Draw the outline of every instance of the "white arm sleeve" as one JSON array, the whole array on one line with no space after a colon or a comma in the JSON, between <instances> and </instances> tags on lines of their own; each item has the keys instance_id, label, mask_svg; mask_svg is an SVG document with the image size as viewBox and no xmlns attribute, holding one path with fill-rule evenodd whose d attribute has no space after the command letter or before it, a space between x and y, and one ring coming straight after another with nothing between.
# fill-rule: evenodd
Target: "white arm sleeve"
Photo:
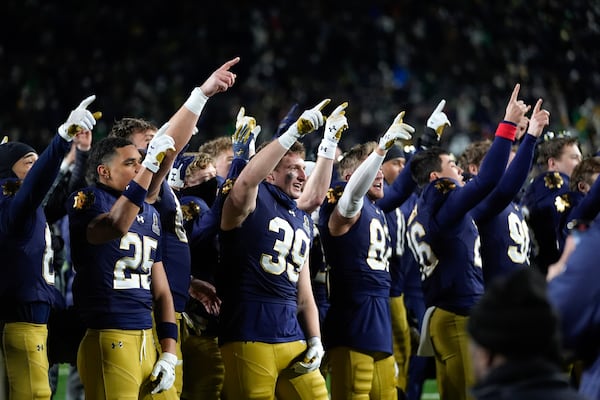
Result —
<instances>
[{"instance_id":1,"label":"white arm sleeve","mask_svg":"<svg viewBox=\"0 0 600 400\"><path fill-rule=\"evenodd\" d=\"M383 162L384 156L378 155L374 150L358 167L351 176L337 205L338 212L345 218L352 218L361 210L363 203L363 198L371 186Z\"/></svg>"}]
</instances>

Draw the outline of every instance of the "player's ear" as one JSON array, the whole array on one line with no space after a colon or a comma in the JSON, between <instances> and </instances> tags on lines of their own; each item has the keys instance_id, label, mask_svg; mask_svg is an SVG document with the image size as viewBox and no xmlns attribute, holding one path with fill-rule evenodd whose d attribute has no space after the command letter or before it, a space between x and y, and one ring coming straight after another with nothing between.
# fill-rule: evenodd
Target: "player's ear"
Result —
<instances>
[{"instance_id":1,"label":"player's ear","mask_svg":"<svg viewBox=\"0 0 600 400\"><path fill-rule=\"evenodd\" d=\"M431 182L439 178L440 177L436 171L431 171L429 175L429 182Z\"/></svg>"},{"instance_id":2,"label":"player's ear","mask_svg":"<svg viewBox=\"0 0 600 400\"><path fill-rule=\"evenodd\" d=\"M107 179L110 177L110 172L108 167L103 164L101 164L97 166L97 172L99 177Z\"/></svg>"}]
</instances>

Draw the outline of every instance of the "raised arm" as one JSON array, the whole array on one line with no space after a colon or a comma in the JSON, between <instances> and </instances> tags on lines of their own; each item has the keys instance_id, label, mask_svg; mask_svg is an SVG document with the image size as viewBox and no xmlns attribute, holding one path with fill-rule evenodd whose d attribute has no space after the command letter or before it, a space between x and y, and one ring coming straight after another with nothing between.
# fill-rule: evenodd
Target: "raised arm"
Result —
<instances>
[{"instance_id":1,"label":"raised arm","mask_svg":"<svg viewBox=\"0 0 600 400\"><path fill-rule=\"evenodd\" d=\"M133 179L127 186L111 208L109 212L99 215L88 224L86 230L87 241L93 244L100 244L121 237L127 233L139 211L142 207L147 195L147 191L153 176L159 169L160 165L168 151L174 151L174 140L165 133L169 124L165 124L154 137L150 143L147 152L140 169Z\"/></svg>"},{"instance_id":2,"label":"raised arm","mask_svg":"<svg viewBox=\"0 0 600 400\"><path fill-rule=\"evenodd\" d=\"M542 101L540 98L534 108L527 132L513 160L506 170L498 184L494 189L473 211L473 218L477 221L491 217L502 211L514 198L523 185L527 178L533 162L535 146L538 139L541 135L545 126L549 125L549 111L541 109ZM521 120L529 120L524 114ZM523 126L522 121L517 126Z\"/></svg>"},{"instance_id":3,"label":"raised arm","mask_svg":"<svg viewBox=\"0 0 600 400\"><path fill-rule=\"evenodd\" d=\"M325 122L320 110L329 103L329 99L325 99L313 108L303 112L299 119L288 128L286 132L270 143L255 155L240 174L224 202L220 225L222 230L230 230L240 225L255 208L258 186L277 165L282 158L296 141L305 135L319 128Z\"/></svg>"},{"instance_id":4,"label":"raised arm","mask_svg":"<svg viewBox=\"0 0 600 400\"><path fill-rule=\"evenodd\" d=\"M208 99L218 93L225 92L235 84L236 74L229 70L241 60L238 56L225 63L212 73L202 85L194 89L187 100L169 120L169 135L174 138L175 146L175 151L167 153L165 161L162 164L160 170L156 173L148 190L148 201L153 202L158 195L161 183L168 174L177 155L189 141L195 130L196 125L203 109Z\"/></svg>"},{"instance_id":5,"label":"raised arm","mask_svg":"<svg viewBox=\"0 0 600 400\"><path fill-rule=\"evenodd\" d=\"M313 171L305 186L301 196L297 201L298 207L306 212L311 213L320 206L330 186L333 169L333 164L337 147L343 131L347 129L348 125L345 113L348 103L344 102L335 109L327 118L325 125L323 138L318 148L317 160Z\"/></svg>"},{"instance_id":6,"label":"raised arm","mask_svg":"<svg viewBox=\"0 0 600 400\"><path fill-rule=\"evenodd\" d=\"M511 147L515 137L517 124L529 108L523 101L518 99L520 84L516 84L507 105L504 119L499 125L496 131L495 138L489 151L481 164L480 173L465 185L461 190L452 192L447 200L436 214L436 220L440 226L450 226L460 219L490 193L501 177L505 170Z\"/></svg>"},{"instance_id":7,"label":"raised arm","mask_svg":"<svg viewBox=\"0 0 600 400\"><path fill-rule=\"evenodd\" d=\"M403 122L404 111L397 115L393 122L386 132L381 138L377 147L356 169L352 174L339 201L331 215L328 222L330 233L334 236L340 236L347 232L354 224L358 220L363 205L364 197L372 185L380 169L387 151L399 140L408 140L414 131L413 127Z\"/></svg>"}]
</instances>

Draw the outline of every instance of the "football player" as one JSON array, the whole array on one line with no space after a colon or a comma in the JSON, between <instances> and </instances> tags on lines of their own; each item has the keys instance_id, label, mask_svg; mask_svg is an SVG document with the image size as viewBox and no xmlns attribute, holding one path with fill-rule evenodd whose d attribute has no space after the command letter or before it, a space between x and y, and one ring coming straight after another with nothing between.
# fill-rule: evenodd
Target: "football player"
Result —
<instances>
[{"instance_id":1,"label":"football player","mask_svg":"<svg viewBox=\"0 0 600 400\"><path fill-rule=\"evenodd\" d=\"M59 172L61 162L70 149L73 138L78 132L91 130L95 124L95 118L87 108L96 97L90 95L71 113L66 122L58 128L58 133L44 152L38 157L37 153L31 146L18 142L0 143L0 185L2 189L0 196L0 249L2 253L3 277L0 284L0 298L2 302L0 309L0 320L2 324L2 342L5 368L8 376L9 398L27 398L50 399L51 393L48 377L48 360L46 345L48 333L47 324L51 308L55 302L56 290L54 286L53 254L50 231L41 204Z\"/></svg>"},{"instance_id":2,"label":"football player","mask_svg":"<svg viewBox=\"0 0 600 400\"><path fill-rule=\"evenodd\" d=\"M280 136L258 151L239 175L224 201L220 223L221 270L228 280L219 282L217 288L222 299L219 326L219 339L225 367L224 397L231 399L248 398L266 399L279 398L328 399L327 390L324 379L318 370L324 351L321 343L318 315L311 288L308 261L308 251L312 241L312 224L309 213L318 207L325 196L331 177L334 154L342 131L347 125L344 113L346 103L336 108L328 118L316 165L310 180L305 185L304 148L297 140L322 126L325 120L320 110L330 101L324 100L312 109L306 111Z\"/></svg>"},{"instance_id":3,"label":"football player","mask_svg":"<svg viewBox=\"0 0 600 400\"><path fill-rule=\"evenodd\" d=\"M496 131L496 138L482 165L480 173L465 185L461 170L447 152L437 146L415 154L411 159L411 174L423 191L408 221L408 239L411 250L421 266L422 280L426 303L432 314L428 320L426 315L421 341L431 345L436 353L420 351L422 355L435 355L438 389L443 398L468 398L468 391L473 381L467 350L467 337L465 327L469 311L484 291L479 248L479 234L469 211L492 190L504 171L516 132L516 127L527 108L523 102L517 99L520 85L516 84L506 109L505 118Z\"/></svg>"},{"instance_id":4,"label":"football player","mask_svg":"<svg viewBox=\"0 0 600 400\"><path fill-rule=\"evenodd\" d=\"M380 168L386 154L398 139L410 139L413 128L402 121L403 111L395 119L390 127L377 144L372 142L355 146L342 158L339 168L341 175L347 183L335 183L320 211L319 225L325 256L329 267L330 305L325 321L324 334L330 368L332 399L363 397L395 400L397 396L390 313L390 285L389 258L392 252L389 233L384 212L374 202L384 196L383 174ZM414 185L408 185L405 190L410 194Z\"/></svg>"}]
</instances>

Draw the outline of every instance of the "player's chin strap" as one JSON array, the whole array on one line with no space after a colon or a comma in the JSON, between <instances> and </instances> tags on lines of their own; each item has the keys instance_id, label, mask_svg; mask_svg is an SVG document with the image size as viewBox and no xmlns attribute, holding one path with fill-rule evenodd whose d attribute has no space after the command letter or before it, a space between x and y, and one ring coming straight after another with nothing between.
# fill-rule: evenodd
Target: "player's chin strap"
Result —
<instances>
[{"instance_id":1,"label":"player's chin strap","mask_svg":"<svg viewBox=\"0 0 600 400\"><path fill-rule=\"evenodd\" d=\"M143 361L146 357L146 347L145 349L146 343L146 330L142 330L142 336L143 334L142 341L140 352L140 366L143 362Z\"/></svg>"}]
</instances>

